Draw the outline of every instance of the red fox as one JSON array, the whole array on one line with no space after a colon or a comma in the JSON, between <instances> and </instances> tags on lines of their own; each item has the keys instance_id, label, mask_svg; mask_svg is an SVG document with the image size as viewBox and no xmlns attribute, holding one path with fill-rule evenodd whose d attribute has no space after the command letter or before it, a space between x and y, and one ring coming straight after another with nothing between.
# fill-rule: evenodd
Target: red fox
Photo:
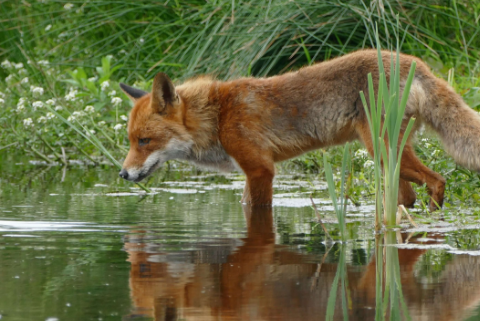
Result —
<instances>
[{"instance_id":1,"label":"red fox","mask_svg":"<svg viewBox=\"0 0 480 321\"><path fill-rule=\"evenodd\" d=\"M243 78L227 81L220 81L204 76L192 79L176 87L165 73L159 73L154 77L151 94L120 83L121 88L134 103L128 126L128 135L131 146L119 175L126 180L138 182L151 174L165 162L172 159L185 160L222 171L241 170L247 176L242 202L254 205L272 205L272 183L275 173L274 163L293 158L311 150L358 140L364 144L369 152L373 152L370 130L359 92L363 91L368 96L367 74L371 72L377 87L378 79L378 59L376 50L361 50L340 57L277 76L266 78ZM434 76L426 64L416 57L400 54L402 87L405 82L412 61L416 61L417 65L404 119L405 125L412 116L416 118L414 132L423 122L439 134L448 153L452 155L457 163L473 170L480 170L480 116L466 104L447 82ZM429 207L431 211L442 205L446 180L423 164L415 155L410 137L402 155L400 179L399 203L412 207L417 197L409 183L426 184L431 198ZM382 54L386 72L389 79L391 53L385 50Z\"/></svg>"}]
</instances>

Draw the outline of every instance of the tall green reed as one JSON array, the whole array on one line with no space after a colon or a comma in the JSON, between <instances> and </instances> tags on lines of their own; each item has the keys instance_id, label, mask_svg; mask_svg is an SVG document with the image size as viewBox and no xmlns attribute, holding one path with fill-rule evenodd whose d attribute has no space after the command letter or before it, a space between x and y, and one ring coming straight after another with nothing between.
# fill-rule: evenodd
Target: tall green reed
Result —
<instances>
[{"instance_id":1,"label":"tall green reed","mask_svg":"<svg viewBox=\"0 0 480 321\"><path fill-rule=\"evenodd\" d=\"M410 118L404 130L404 115L415 71L416 63L412 62L409 73L404 86L401 89L400 72L399 40L397 35L396 58L394 64L393 53L390 54L390 60L389 85L388 83L383 60L386 55L382 55L381 47L377 32L377 49L379 76L377 92L377 101L375 102L374 82L371 74L368 75L368 85L370 102L369 106L363 92L360 93L370 128L373 147L375 168L376 214L376 230L381 229L381 198L381 180L382 164L383 166L383 188L384 202L383 221L388 228L396 225L396 219L400 174L400 167L402 154L415 120L414 118Z\"/></svg>"},{"instance_id":2,"label":"tall green reed","mask_svg":"<svg viewBox=\"0 0 480 321\"><path fill-rule=\"evenodd\" d=\"M349 171L351 167L351 157L349 149L349 144L347 143L344 148L343 156L340 175L341 179L340 188L340 194L338 197L337 195L333 178L333 174L332 167L328 161L327 156L324 152L324 167L326 179L327 181L328 189L337 218L341 237L341 240L344 241L347 239L346 224L345 219L346 215L346 211L348 200L346 193L346 179L349 175Z\"/></svg>"}]
</instances>

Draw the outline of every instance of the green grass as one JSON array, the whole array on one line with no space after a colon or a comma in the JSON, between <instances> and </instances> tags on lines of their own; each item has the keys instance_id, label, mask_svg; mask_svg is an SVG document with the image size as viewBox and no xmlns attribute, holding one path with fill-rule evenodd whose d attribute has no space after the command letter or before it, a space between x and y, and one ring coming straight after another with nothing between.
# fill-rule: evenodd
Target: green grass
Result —
<instances>
[{"instance_id":1,"label":"green grass","mask_svg":"<svg viewBox=\"0 0 480 321\"><path fill-rule=\"evenodd\" d=\"M478 26L480 4L473 1L383 1L384 6L378 6L378 2L352 0L346 1L297 1L281 0L265 2L220 0L213 1L185 0L154 2L148 0L132 1L71 1L72 9L65 9L66 2L50 0L19 4L14 1L4 1L1 6L0 53L4 59L28 61L27 56L34 60L48 59L52 64L68 67L80 66L93 69L105 55L115 55L117 64L123 65L120 75L129 79L150 78L159 70L165 71L175 78L184 78L203 73L213 73L222 78L245 75L250 68L253 75L265 76L301 66L311 61L317 61L340 55L356 49L375 46L375 22L380 26L380 40L384 48L391 48L398 13L400 21L400 34L404 39L402 51L457 67L463 73L471 75L472 64L479 59L480 38ZM304 48L308 48L309 56L305 54Z\"/></svg>"}]
</instances>

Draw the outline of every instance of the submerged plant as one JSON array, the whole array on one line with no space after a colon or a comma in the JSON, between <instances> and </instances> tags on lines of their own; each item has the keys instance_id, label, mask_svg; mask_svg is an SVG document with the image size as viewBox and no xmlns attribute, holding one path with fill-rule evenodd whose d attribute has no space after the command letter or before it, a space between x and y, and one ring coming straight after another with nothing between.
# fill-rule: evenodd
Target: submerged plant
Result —
<instances>
[{"instance_id":1,"label":"submerged plant","mask_svg":"<svg viewBox=\"0 0 480 321\"><path fill-rule=\"evenodd\" d=\"M375 242L376 252L376 310L375 321L392 320L411 320L404 298L402 289L398 249L395 245L397 242L397 231L388 231L383 235L378 235ZM389 316L387 318L387 312Z\"/></svg>"},{"instance_id":2,"label":"submerged plant","mask_svg":"<svg viewBox=\"0 0 480 321\"><path fill-rule=\"evenodd\" d=\"M325 318L327 321L334 320L334 315L338 289L340 288L340 293L343 319L348 320L349 313L348 312L349 306L349 302L351 302L350 293L348 287L348 279L346 259L346 245L342 244L340 247L340 255L336 273L330 291L327 303L326 316Z\"/></svg>"}]
</instances>

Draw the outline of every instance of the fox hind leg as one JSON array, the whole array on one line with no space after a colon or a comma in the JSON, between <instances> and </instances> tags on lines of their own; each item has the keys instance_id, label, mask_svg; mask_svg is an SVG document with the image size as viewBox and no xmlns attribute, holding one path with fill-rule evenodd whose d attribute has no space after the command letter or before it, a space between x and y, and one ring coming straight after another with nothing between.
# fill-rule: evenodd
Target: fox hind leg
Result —
<instances>
[{"instance_id":1,"label":"fox hind leg","mask_svg":"<svg viewBox=\"0 0 480 321\"><path fill-rule=\"evenodd\" d=\"M429 205L429 210L434 211L441 208L443 204L446 180L439 174L430 169L423 164L414 153L413 148L410 144L407 144L404 149L402 156L400 171L400 175L401 179L421 185L426 184L428 193L431 197Z\"/></svg>"},{"instance_id":2,"label":"fox hind leg","mask_svg":"<svg viewBox=\"0 0 480 321\"><path fill-rule=\"evenodd\" d=\"M445 185L445 179L439 174L425 166L418 158L415 154L413 148L408 141L404 148L401 160L399 194L398 203L408 207L412 207L416 199L415 193L409 182L412 182L421 185L426 184L431 199L429 205L429 210L434 211L440 208L443 204ZM367 123L362 123L357 128L357 132L361 140L369 152L373 157L373 146L371 138L370 130ZM402 134L399 139L400 141L402 138Z\"/></svg>"},{"instance_id":3,"label":"fox hind leg","mask_svg":"<svg viewBox=\"0 0 480 321\"><path fill-rule=\"evenodd\" d=\"M410 182L406 181L407 180L400 179L399 184L398 199L398 203L399 205L403 205L408 208L413 208L416 200L416 194L411 185Z\"/></svg>"}]
</instances>

